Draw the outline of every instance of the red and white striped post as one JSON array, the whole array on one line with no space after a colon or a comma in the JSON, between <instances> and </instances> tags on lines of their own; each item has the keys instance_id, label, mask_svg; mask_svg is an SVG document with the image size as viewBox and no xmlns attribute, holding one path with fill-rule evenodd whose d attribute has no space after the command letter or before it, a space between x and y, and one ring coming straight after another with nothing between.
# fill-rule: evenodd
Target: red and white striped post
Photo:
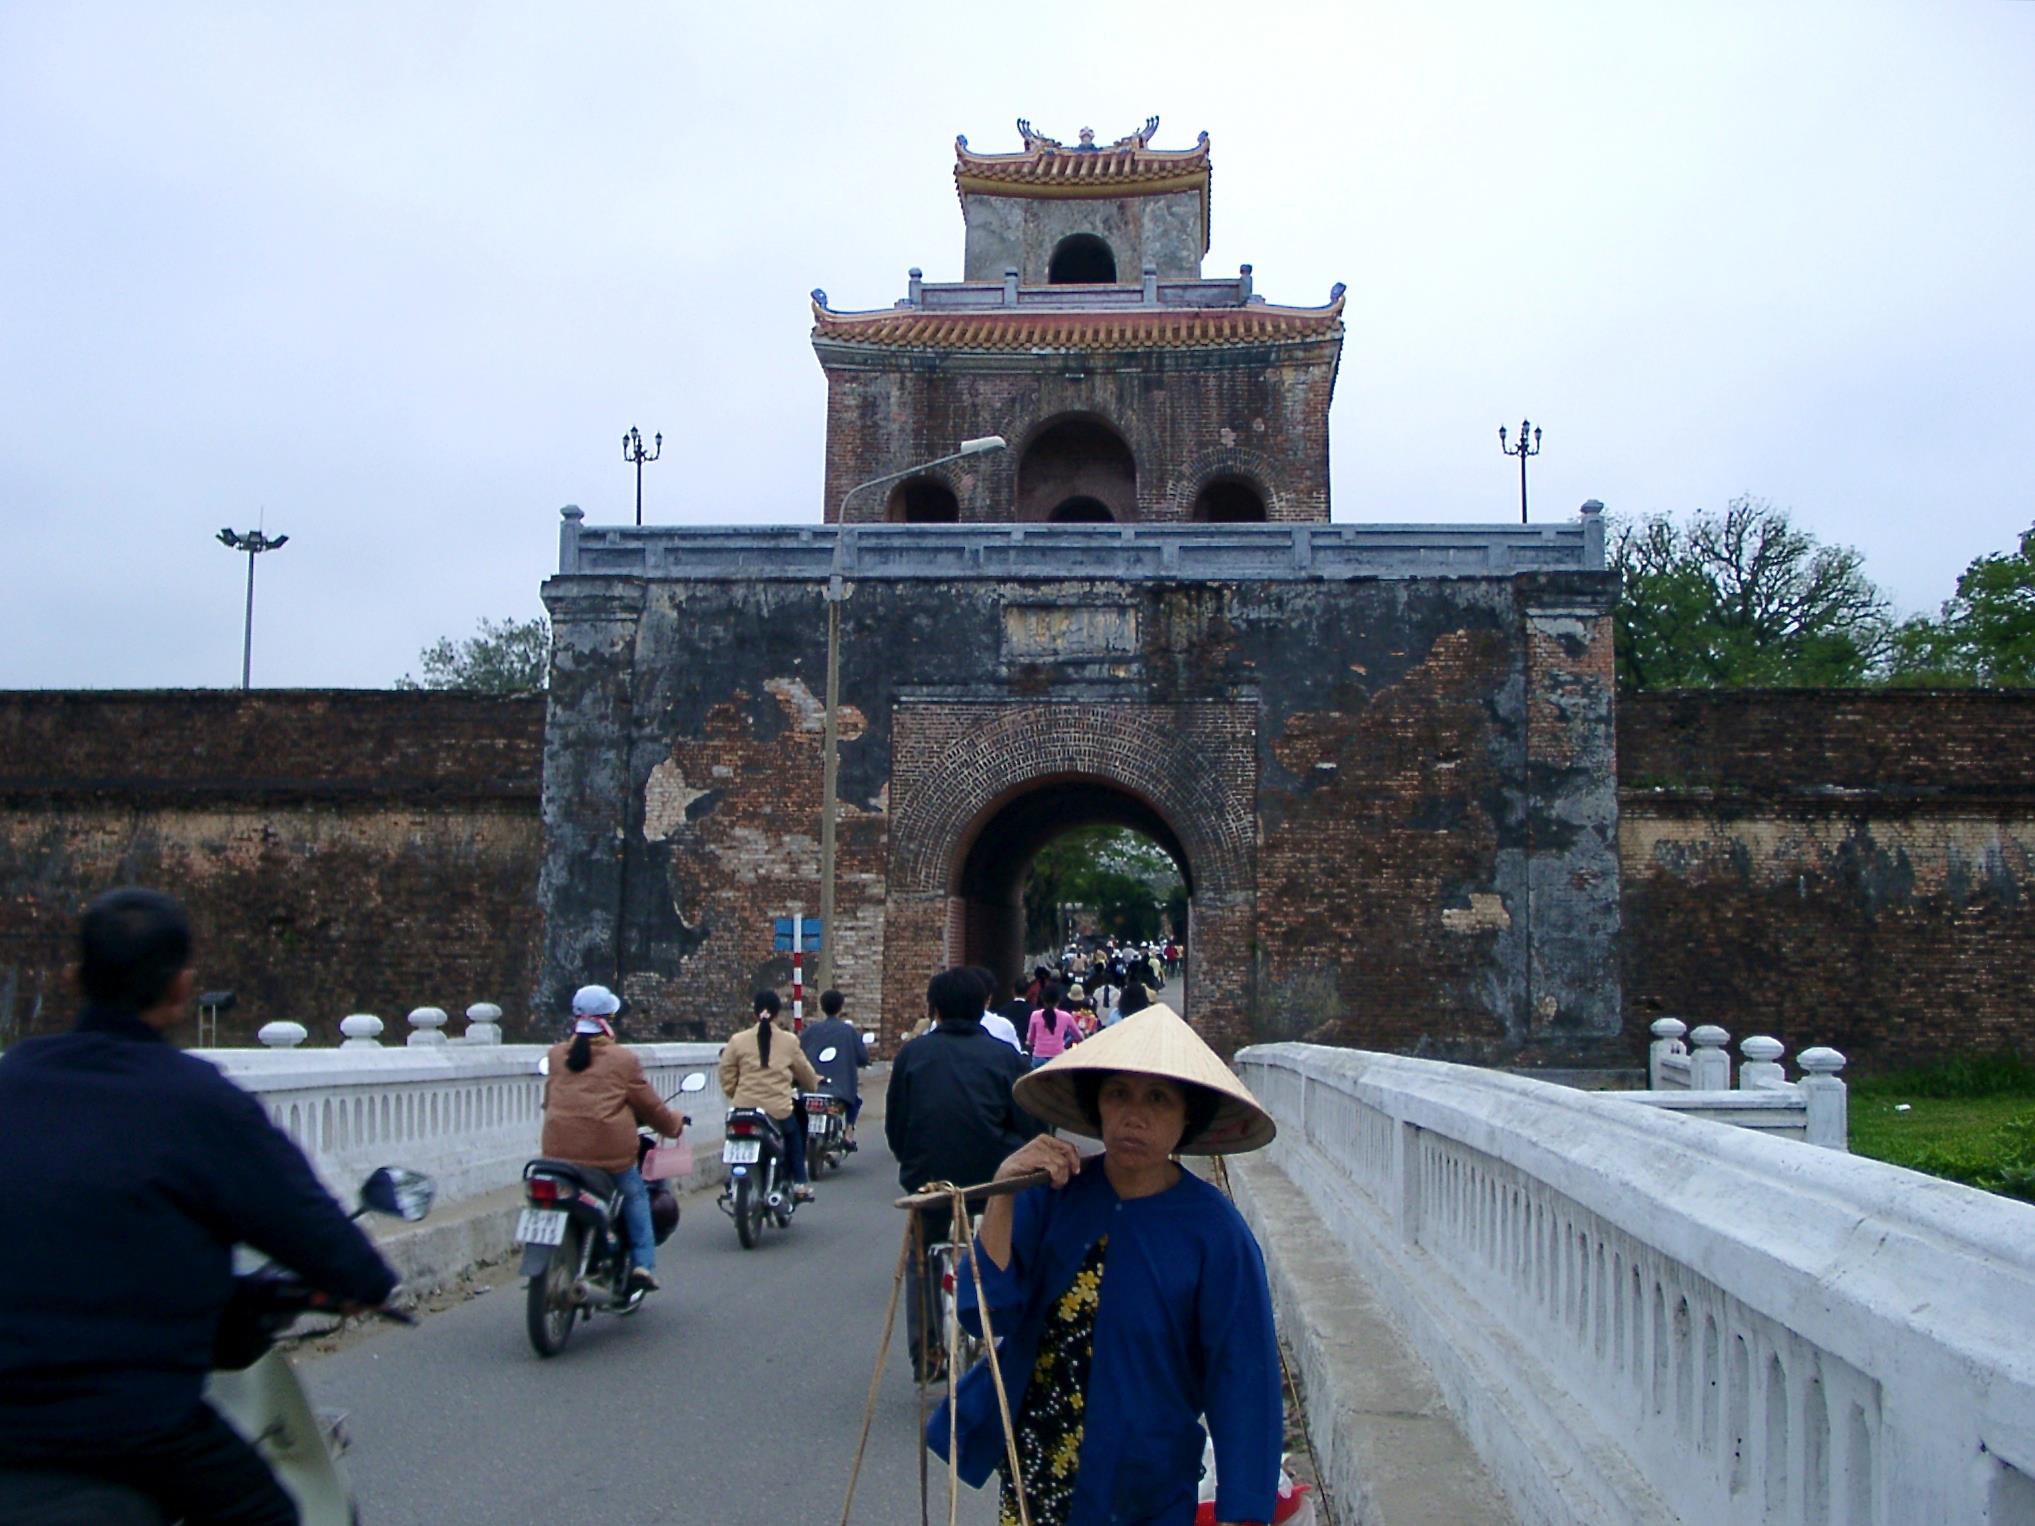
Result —
<instances>
[{"instance_id":1,"label":"red and white striped post","mask_svg":"<svg viewBox=\"0 0 2035 1526\"><path fill-rule=\"evenodd\" d=\"M795 912L792 918L792 989L793 1027L795 1034L803 1031L803 964L802 931L803 918L802 909Z\"/></svg>"}]
</instances>

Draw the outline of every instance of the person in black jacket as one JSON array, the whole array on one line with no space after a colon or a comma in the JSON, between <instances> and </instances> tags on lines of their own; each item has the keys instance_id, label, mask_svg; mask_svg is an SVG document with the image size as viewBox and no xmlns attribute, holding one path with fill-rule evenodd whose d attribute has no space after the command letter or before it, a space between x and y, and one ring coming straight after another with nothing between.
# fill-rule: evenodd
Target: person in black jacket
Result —
<instances>
[{"instance_id":1,"label":"person in black jacket","mask_svg":"<svg viewBox=\"0 0 2035 1526\"><path fill-rule=\"evenodd\" d=\"M201 1397L232 1283L232 1247L245 1241L347 1305L382 1304L397 1278L253 1097L163 1037L187 1010L195 981L189 925L177 903L151 890L111 891L91 903L81 925L78 979L86 1004L73 1032L25 1040L0 1058L0 1171L15 1232L0 1241L0 1520L74 1520L61 1503L76 1476L118 1484L149 1498L169 1517L198 1522L295 1522L297 1509L259 1456Z\"/></svg>"},{"instance_id":2,"label":"person in black jacket","mask_svg":"<svg viewBox=\"0 0 2035 1526\"><path fill-rule=\"evenodd\" d=\"M1004 1158L1039 1132L1039 1127L1012 1099L1012 1086L1028 1069L1023 1055L981 1027L984 993L976 975L958 966L935 975L928 986L928 1006L937 1026L904 1045L894 1060L886 1094L885 1136L899 1164L899 1183L909 1192L939 1180L969 1186L989 1181ZM915 1370L925 1374L937 1362L936 1353L927 1350L926 1333L931 1322L916 1257L908 1258L907 1342ZM951 1211L943 1208L922 1213L927 1245L947 1239L951 1232Z\"/></svg>"}]
</instances>

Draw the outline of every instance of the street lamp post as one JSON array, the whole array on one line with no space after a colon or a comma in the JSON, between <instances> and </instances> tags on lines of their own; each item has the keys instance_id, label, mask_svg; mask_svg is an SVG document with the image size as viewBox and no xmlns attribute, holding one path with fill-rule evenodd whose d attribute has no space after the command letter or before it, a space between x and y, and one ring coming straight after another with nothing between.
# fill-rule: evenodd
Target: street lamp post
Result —
<instances>
[{"instance_id":1,"label":"street lamp post","mask_svg":"<svg viewBox=\"0 0 2035 1526\"><path fill-rule=\"evenodd\" d=\"M1527 523L1527 457L1539 454L1541 430L1530 426L1530 422L1523 418L1516 447L1508 447L1507 442L1507 429L1501 425L1498 431L1502 452L1519 457L1521 488L1521 524ZM1527 439L1531 430L1531 446Z\"/></svg>"},{"instance_id":2,"label":"street lamp post","mask_svg":"<svg viewBox=\"0 0 2035 1526\"><path fill-rule=\"evenodd\" d=\"M251 687L251 637L254 596L254 575L255 557L261 553L281 548L290 539L286 533L269 539L260 528L253 532L237 533L230 528L223 528L217 532L217 539L228 548L248 553L248 565L243 660L243 691Z\"/></svg>"},{"instance_id":3,"label":"street lamp post","mask_svg":"<svg viewBox=\"0 0 2035 1526\"><path fill-rule=\"evenodd\" d=\"M661 455L661 431L655 435L653 449L646 455L638 428L634 426L623 436L622 445L624 463L634 464L636 471L636 490L635 523L638 528L642 526L642 468L645 462L655 462Z\"/></svg>"},{"instance_id":4,"label":"street lamp post","mask_svg":"<svg viewBox=\"0 0 2035 1526\"><path fill-rule=\"evenodd\" d=\"M823 731L823 789L820 854L820 915L822 939L816 966L816 986L823 992L833 984L833 958L837 943L835 912L839 680L840 607L846 596L845 581L837 569L830 577L825 596L827 609L827 645ZM965 440L956 452L856 484L841 495L834 564L840 567L840 536L847 532L846 510L851 499L860 493L963 458L1006 450L1005 438L993 435Z\"/></svg>"}]
</instances>

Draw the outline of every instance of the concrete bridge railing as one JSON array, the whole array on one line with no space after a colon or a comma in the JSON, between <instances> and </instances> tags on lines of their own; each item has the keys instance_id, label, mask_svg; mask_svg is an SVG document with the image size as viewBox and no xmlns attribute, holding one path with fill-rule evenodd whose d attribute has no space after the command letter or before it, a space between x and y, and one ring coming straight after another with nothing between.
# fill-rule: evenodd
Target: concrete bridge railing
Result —
<instances>
[{"instance_id":1,"label":"concrete bridge railing","mask_svg":"<svg viewBox=\"0 0 2035 1526\"><path fill-rule=\"evenodd\" d=\"M389 1163L429 1172L438 1182L438 1203L443 1209L515 1184L541 1133L543 1082L536 1065L548 1045L441 1045L395 1048L195 1050L260 1099L274 1121L305 1151L331 1191L349 1204L363 1176ZM695 1120L688 1133L703 1160L718 1154L726 1103L712 1075L721 1045L665 1043L633 1046L659 1095L671 1094L690 1070L710 1072L708 1090L673 1102Z\"/></svg>"},{"instance_id":2,"label":"concrete bridge railing","mask_svg":"<svg viewBox=\"0 0 2035 1526\"><path fill-rule=\"evenodd\" d=\"M1272 1154L1430 1368L1480 1457L1526 1521L1843 1523L1882 1526L1924 1521L2035 1520L2035 1208L1860 1158L1515 1076L1367 1052L1286 1043L1241 1051L1237 1069L1281 1123Z\"/></svg>"},{"instance_id":3,"label":"concrete bridge railing","mask_svg":"<svg viewBox=\"0 0 2035 1526\"><path fill-rule=\"evenodd\" d=\"M1772 1037L1756 1035L1743 1040L1737 1086L1733 1087L1728 1031L1713 1025L1701 1025L1691 1032L1679 1019L1663 1018L1652 1023L1647 1092L1607 1092L1607 1095L1840 1150L1848 1149L1848 1091L1839 1074L1847 1061L1841 1053L1828 1047L1807 1047L1795 1058L1802 1079L1790 1082L1784 1071L1785 1046Z\"/></svg>"}]
</instances>

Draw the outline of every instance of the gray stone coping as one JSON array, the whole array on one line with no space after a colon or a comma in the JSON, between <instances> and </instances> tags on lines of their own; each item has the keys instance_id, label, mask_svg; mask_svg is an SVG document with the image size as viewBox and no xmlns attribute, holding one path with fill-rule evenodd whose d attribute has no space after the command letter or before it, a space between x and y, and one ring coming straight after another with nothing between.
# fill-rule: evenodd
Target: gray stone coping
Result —
<instances>
[{"instance_id":1,"label":"gray stone coping","mask_svg":"<svg viewBox=\"0 0 2035 1526\"><path fill-rule=\"evenodd\" d=\"M566 576L671 579L815 580L835 576L889 579L1021 578L1205 581L1508 576L1544 572L1602 572L1606 567L1602 513L1588 510L1576 521L1533 525L1052 525L855 525L678 527L586 526L580 509L567 505L561 530L559 573Z\"/></svg>"}]
</instances>

